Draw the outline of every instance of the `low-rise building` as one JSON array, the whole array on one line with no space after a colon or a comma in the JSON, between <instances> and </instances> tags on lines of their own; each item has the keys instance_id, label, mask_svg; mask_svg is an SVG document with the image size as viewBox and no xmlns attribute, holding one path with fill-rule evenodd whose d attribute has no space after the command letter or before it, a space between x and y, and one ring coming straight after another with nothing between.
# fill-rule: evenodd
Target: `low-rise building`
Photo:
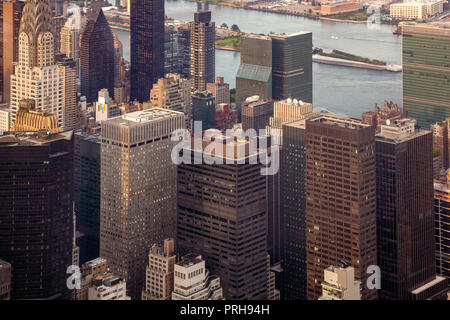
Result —
<instances>
[{"instance_id":1,"label":"low-rise building","mask_svg":"<svg viewBox=\"0 0 450 320\"><path fill-rule=\"evenodd\" d=\"M7 261L0 260L0 300L10 300L11 282L11 263L10 265Z\"/></svg>"},{"instance_id":2,"label":"low-rise building","mask_svg":"<svg viewBox=\"0 0 450 320\"><path fill-rule=\"evenodd\" d=\"M361 296L360 289L361 282L355 279L355 271L353 267L349 267L345 268L331 266L324 270L324 279L322 283L322 295L318 300L361 300Z\"/></svg>"},{"instance_id":3,"label":"low-rise building","mask_svg":"<svg viewBox=\"0 0 450 320\"><path fill-rule=\"evenodd\" d=\"M349 1L342 1L338 2L335 2L321 5L321 12L320 10L321 15L329 15L342 13L355 11L359 10L363 8L363 3L359 2Z\"/></svg>"},{"instance_id":4,"label":"low-rise building","mask_svg":"<svg viewBox=\"0 0 450 320\"><path fill-rule=\"evenodd\" d=\"M390 6L390 14L391 18L401 20L422 20L436 15L443 12L443 8L444 0L419 0L417 1L405 1L401 3L395 3Z\"/></svg>"},{"instance_id":5,"label":"low-rise building","mask_svg":"<svg viewBox=\"0 0 450 320\"><path fill-rule=\"evenodd\" d=\"M192 254L184 255L179 262L174 265L174 290L172 293L172 300L223 300L223 290L220 283L220 277L209 274L205 267L205 262L200 255Z\"/></svg>"}]
</instances>

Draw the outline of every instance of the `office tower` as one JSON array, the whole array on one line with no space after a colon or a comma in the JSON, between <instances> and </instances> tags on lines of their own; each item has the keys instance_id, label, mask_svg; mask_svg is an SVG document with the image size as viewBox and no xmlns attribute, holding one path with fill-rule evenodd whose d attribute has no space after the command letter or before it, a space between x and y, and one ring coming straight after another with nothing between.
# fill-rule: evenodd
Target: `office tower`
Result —
<instances>
[{"instance_id":1,"label":"office tower","mask_svg":"<svg viewBox=\"0 0 450 320\"><path fill-rule=\"evenodd\" d=\"M60 39L60 52L69 58L73 59L76 64L76 73L78 77L80 73L80 49L81 19L81 15L79 7L70 18L68 18L61 30Z\"/></svg>"},{"instance_id":2,"label":"office tower","mask_svg":"<svg viewBox=\"0 0 450 320\"><path fill-rule=\"evenodd\" d=\"M391 101L384 101L383 105L380 107L376 103L373 111L366 112L362 114L362 122L371 125L375 125L377 128L377 132L380 132L381 128L381 125L386 124L386 120L393 120L402 119L407 117L407 110L398 107L398 104Z\"/></svg>"},{"instance_id":3,"label":"office tower","mask_svg":"<svg viewBox=\"0 0 450 320\"><path fill-rule=\"evenodd\" d=\"M223 290L220 284L220 277L214 275L210 275L206 267L205 261L201 255L191 253L181 257L179 262L175 263L174 268L174 289L172 293L172 300L224 300L223 295Z\"/></svg>"},{"instance_id":4,"label":"office tower","mask_svg":"<svg viewBox=\"0 0 450 320\"><path fill-rule=\"evenodd\" d=\"M215 73L215 23L211 21L211 11L199 11L194 13L194 21L190 23L191 64L190 68L191 78L192 92L197 91L202 91L206 90L206 83L214 83Z\"/></svg>"},{"instance_id":5,"label":"office tower","mask_svg":"<svg viewBox=\"0 0 450 320\"><path fill-rule=\"evenodd\" d=\"M2 20L3 20L1 40L3 61L2 70L2 79L0 79L2 83L0 87L3 102L10 103L10 78L13 73L13 62L18 61L18 43L20 23L22 15L22 12L25 2L14 0L10 1L2 1Z\"/></svg>"},{"instance_id":6,"label":"office tower","mask_svg":"<svg viewBox=\"0 0 450 320\"><path fill-rule=\"evenodd\" d=\"M78 107L77 100L77 71L77 67L76 62L72 59L65 56L66 55L58 54L56 58L62 80L62 89L63 123L62 130L76 130L81 127L80 120L80 111Z\"/></svg>"},{"instance_id":7,"label":"office tower","mask_svg":"<svg viewBox=\"0 0 450 320\"><path fill-rule=\"evenodd\" d=\"M53 134L61 131L61 130L58 124L58 116L39 111L36 110L35 101L31 99L21 100L19 104L19 111L17 112L16 119L13 124L11 131L16 132L36 132L41 130L45 130Z\"/></svg>"},{"instance_id":8,"label":"office tower","mask_svg":"<svg viewBox=\"0 0 450 320\"><path fill-rule=\"evenodd\" d=\"M435 236L435 243L436 247L435 251L436 267L436 274L450 278L450 246L446 245L450 242L450 224L447 222L450 221L450 185L449 181L450 175L447 171L446 179L440 180L435 180L434 185L434 214Z\"/></svg>"},{"instance_id":9,"label":"office tower","mask_svg":"<svg viewBox=\"0 0 450 320\"><path fill-rule=\"evenodd\" d=\"M64 16L53 16L52 19L51 23L54 29L53 30L55 45L55 53L60 53L61 43L61 33L62 29L67 21L67 18Z\"/></svg>"},{"instance_id":10,"label":"office tower","mask_svg":"<svg viewBox=\"0 0 450 320\"><path fill-rule=\"evenodd\" d=\"M153 86L150 92L150 102L149 106L155 108L163 108L185 113L186 118L190 119L191 98L190 87L190 82L188 79L184 79L178 74L166 74L164 78L160 78Z\"/></svg>"},{"instance_id":11,"label":"office tower","mask_svg":"<svg viewBox=\"0 0 450 320\"><path fill-rule=\"evenodd\" d=\"M274 101L272 100L262 99L258 96L253 96L245 99L242 103L242 129L245 131L251 128L257 131L264 129L264 131L269 122L271 117L273 117L274 105Z\"/></svg>"},{"instance_id":12,"label":"office tower","mask_svg":"<svg viewBox=\"0 0 450 320\"><path fill-rule=\"evenodd\" d=\"M283 286L281 291L284 300L303 300L307 298L306 281L306 195L306 142L305 120L298 120L293 122L287 123L282 125L283 135L282 141L283 149L281 153L280 168L280 232L283 236L280 238L281 246L281 256L283 271L283 276L282 280Z\"/></svg>"},{"instance_id":13,"label":"office tower","mask_svg":"<svg viewBox=\"0 0 450 320\"><path fill-rule=\"evenodd\" d=\"M115 77L115 81L116 85L119 79L120 81L120 72L119 68L120 64L120 61L123 57L123 45L121 41L119 40L118 35L114 33L113 35L114 51L114 64L115 70L114 68Z\"/></svg>"},{"instance_id":14,"label":"office tower","mask_svg":"<svg viewBox=\"0 0 450 320\"><path fill-rule=\"evenodd\" d=\"M430 125L430 130L432 131L433 139L433 153L437 159L437 162L434 162L433 166L434 172L433 176L436 178L440 177L441 172L445 172L450 166L449 159L449 130L450 122L448 118L443 121Z\"/></svg>"},{"instance_id":15,"label":"office tower","mask_svg":"<svg viewBox=\"0 0 450 320\"><path fill-rule=\"evenodd\" d=\"M175 130L185 128L184 114L166 109L154 108L130 113L102 122L101 171L100 242L100 256L107 259L112 272L126 279L129 295L134 299L140 298L143 287L148 254L152 245L175 235L176 229L176 201L177 169L171 160L171 152L175 143L170 140L171 133Z\"/></svg>"},{"instance_id":16,"label":"office tower","mask_svg":"<svg viewBox=\"0 0 450 320\"><path fill-rule=\"evenodd\" d=\"M153 84L160 78L164 77L164 0L143 1L141 0L131 0L130 24L131 32L131 40L130 44L131 50L131 100L137 100L140 102L148 101L150 91Z\"/></svg>"},{"instance_id":17,"label":"office tower","mask_svg":"<svg viewBox=\"0 0 450 320\"><path fill-rule=\"evenodd\" d=\"M303 120L312 115L313 113L313 108L311 103L306 103L300 100L288 98L284 100L274 102L274 109L273 116L269 120L269 124L267 127L268 133L277 133L281 142L282 132L282 124L298 120Z\"/></svg>"},{"instance_id":18,"label":"office tower","mask_svg":"<svg viewBox=\"0 0 450 320\"><path fill-rule=\"evenodd\" d=\"M273 87L272 95L273 99L281 100L291 98L301 100L312 104L312 89L312 32L300 32L290 34L271 34L272 42L272 81Z\"/></svg>"},{"instance_id":19,"label":"office tower","mask_svg":"<svg viewBox=\"0 0 450 320\"><path fill-rule=\"evenodd\" d=\"M109 275L98 279L97 277L94 281L94 285L88 288L88 300L130 300L130 297L126 295L126 282L123 278L113 275Z\"/></svg>"},{"instance_id":20,"label":"office tower","mask_svg":"<svg viewBox=\"0 0 450 320\"><path fill-rule=\"evenodd\" d=\"M201 152L211 155L212 149L216 148L222 152L222 156L216 153L215 157L227 164L182 164L178 166L178 204L177 243L181 254L199 252L207 262L208 267L211 272L220 276L225 298L229 300L250 299L265 299L267 295L267 276L266 272L267 238L266 177L260 173L261 165L255 163L257 152L249 150L249 140L235 140L230 137L223 136L223 141L217 136L213 142L204 142L202 147L191 146L183 150L183 156L194 160ZM236 152L237 148L247 150L241 155ZM234 154L229 154L230 150L235 150Z\"/></svg>"},{"instance_id":21,"label":"office tower","mask_svg":"<svg viewBox=\"0 0 450 320\"><path fill-rule=\"evenodd\" d=\"M307 261L307 296L309 300L316 300L322 293L323 270L331 265L338 265L345 264L355 268L355 278L362 282L362 300L377 299L377 290L371 290L365 285L369 276L366 272L369 265L377 265L376 238L375 145L375 127L367 125L355 120L335 117L330 115L321 115L306 120L306 243Z\"/></svg>"},{"instance_id":22,"label":"office tower","mask_svg":"<svg viewBox=\"0 0 450 320\"><path fill-rule=\"evenodd\" d=\"M116 103L109 97L109 93L108 89L101 89L98 93L98 99L95 105L95 121L98 123L121 115L120 105Z\"/></svg>"},{"instance_id":23,"label":"office tower","mask_svg":"<svg viewBox=\"0 0 450 320\"><path fill-rule=\"evenodd\" d=\"M191 42L190 23L186 23L178 28L178 46L179 50L180 68L180 75L184 78L190 78L191 56Z\"/></svg>"},{"instance_id":24,"label":"office tower","mask_svg":"<svg viewBox=\"0 0 450 320\"><path fill-rule=\"evenodd\" d=\"M9 134L0 137L0 197L9 201L3 201L0 210L1 221L0 226L0 257L12 264L11 299L52 299L67 298L67 268L72 262L73 217L72 204L72 150L73 146L72 131L53 135L43 132L34 134Z\"/></svg>"},{"instance_id":25,"label":"office tower","mask_svg":"<svg viewBox=\"0 0 450 320\"><path fill-rule=\"evenodd\" d=\"M402 119L388 122L381 126L381 132L376 135L377 201L377 242L378 264L381 270L381 288L379 292L380 299L399 300L410 299L412 291L436 279L434 251L434 225L432 159L432 136L430 131L415 129L416 121L412 119ZM428 293L435 294L431 286Z\"/></svg>"},{"instance_id":26,"label":"office tower","mask_svg":"<svg viewBox=\"0 0 450 320\"><path fill-rule=\"evenodd\" d=\"M99 134L89 134L78 132L75 135L77 157L74 157L74 161L77 161L79 173L74 184L77 184L79 197L76 201L77 221L77 228L78 234L77 243L80 248L80 263L82 264L95 258L99 257L100 233L100 158L101 140Z\"/></svg>"},{"instance_id":27,"label":"office tower","mask_svg":"<svg viewBox=\"0 0 450 320\"><path fill-rule=\"evenodd\" d=\"M148 255L148 264L146 268L146 278L144 290L142 292L142 300L170 300L174 284L174 268L177 258L174 252L174 240L170 238L164 240L163 247L153 244Z\"/></svg>"},{"instance_id":28,"label":"office tower","mask_svg":"<svg viewBox=\"0 0 450 320\"><path fill-rule=\"evenodd\" d=\"M51 12L45 0L32 1L28 0L24 7L19 33L19 50L18 61L14 65L14 73L11 77L11 96L10 100L11 118L12 124L16 119L16 115L19 109L19 101L26 99L31 99L35 101L36 105L36 110L46 112L58 116L58 125L63 128L63 121L62 78L59 73L59 68L55 61L54 37L52 32L53 28L51 24Z\"/></svg>"},{"instance_id":29,"label":"office tower","mask_svg":"<svg viewBox=\"0 0 450 320\"><path fill-rule=\"evenodd\" d=\"M255 35L241 35L240 52L240 63L236 78L236 103L239 111L242 101L249 97L257 95L262 99L272 99L272 40L269 36Z\"/></svg>"},{"instance_id":30,"label":"office tower","mask_svg":"<svg viewBox=\"0 0 450 320\"><path fill-rule=\"evenodd\" d=\"M202 130L207 130L215 127L216 123L215 122L215 98L210 92L206 91L201 92L197 91L192 95L192 119L195 123L195 121L201 121L202 125Z\"/></svg>"},{"instance_id":31,"label":"office tower","mask_svg":"<svg viewBox=\"0 0 450 320\"><path fill-rule=\"evenodd\" d=\"M276 289L275 284L276 280L275 278L275 274L271 269L270 256L271 255L267 254L266 262L267 282L267 300L280 300L280 291Z\"/></svg>"},{"instance_id":32,"label":"office tower","mask_svg":"<svg viewBox=\"0 0 450 320\"><path fill-rule=\"evenodd\" d=\"M3 132L9 131L10 127L10 111L8 106L6 105L2 106L0 106L0 134Z\"/></svg>"},{"instance_id":33,"label":"office tower","mask_svg":"<svg viewBox=\"0 0 450 320\"><path fill-rule=\"evenodd\" d=\"M355 279L355 271L353 267L347 267L345 268L331 266L324 270L324 279L322 283L322 294L319 300L361 300L361 294L360 292L361 282Z\"/></svg>"},{"instance_id":34,"label":"office tower","mask_svg":"<svg viewBox=\"0 0 450 320\"><path fill-rule=\"evenodd\" d=\"M92 102L96 100L98 91L106 87L113 96L114 92L114 42L111 30L101 8L97 8L88 14L88 21L81 36L80 45L80 66L81 94L86 96L87 102Z\"/></svg>"},{"instance_id":35,"label":"office tower","mask_svg":"<svg viewBox=\"0 0 450 320\"><path fill-rule=\"evenodd\" d=\"M230 104L230 91L229 84L224 82L224 78L222 77L216 77L216 83L207 83L206 88L206 90L212 93L215 98L216 102L217 105L222 104Z\"/></svg>"},{"instance_id":36,"label":"office tower","mask_svg":"<svg viewBox=\"0 0 450 320\"><path fill-rule=\"evenodd\" d=\"M178 33L177 26L173 23L169 22L165 22L164 45L164 74L171 73L180 73L180 61L179 57L180 51L178 45L179 44L178 39Z\"/></svg>"},{"instance_id":37,"label":"office tower","mask_svg":"<svg viewBox=\"0 0 450 320\"><path fill-rule=\"evenodd\" d=\"M229 104L222 103L217 105L216 104L215 113L215 126L214 126L216 129L221 130L232 129L237 122L237 117L238 117L236 108L231 108Z\"/></svg>"},{"instance_id":38,"label":"office tower","mask_svg":"<svg viewBox=\"0 0 450 320\"><path fill-rule=\"evenodd\" d=\"M446 79L450 73L448 50L450 43L450 31L445 25L433 24L416 24L402 26L402 34L403 70L402 74L403 80L403 107L408 109L410 118L417 119L418 125L427 129L432 124L443 120L450 116L450 84Z\"/></svg>"},{"instance_id":39,"label":"office tower","mask_svg":"<svg viewBox=\"0 0 450 320\"><path fill-rule=\"evenodd\" d=\"M0 261L0 301L3 300L10 300L11 282L11 266L8 262L1 260Z\"/></svg>"}]
</instances>

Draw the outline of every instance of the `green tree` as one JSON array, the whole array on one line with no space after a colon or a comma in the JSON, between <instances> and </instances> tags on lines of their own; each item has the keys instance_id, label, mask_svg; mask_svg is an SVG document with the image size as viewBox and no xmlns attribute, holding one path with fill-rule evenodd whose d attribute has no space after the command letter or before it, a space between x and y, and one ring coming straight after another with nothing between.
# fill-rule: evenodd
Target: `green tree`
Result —
<instances>
[{"instance_id":1,"label":"green tree","mask_svg":"<svg viewBox=\"0 0 450 320\"><path fill-rule=\"evenodd\" d=\"M222 23L222 26L221 24L220 28L224 28L228 29L228 25L226 23Z\"/></svg>"},{"instance_id":2,"label":"green tree","mask_svg":"<svg viewBox=\"0 0 450 320\"><path fill-rule=\"evenodd\" d=\"M234 23L231 27L231 31L232 30L236 32L240 32L240 31L239 27L235 24Z\"/></svg>"}]
</instances>

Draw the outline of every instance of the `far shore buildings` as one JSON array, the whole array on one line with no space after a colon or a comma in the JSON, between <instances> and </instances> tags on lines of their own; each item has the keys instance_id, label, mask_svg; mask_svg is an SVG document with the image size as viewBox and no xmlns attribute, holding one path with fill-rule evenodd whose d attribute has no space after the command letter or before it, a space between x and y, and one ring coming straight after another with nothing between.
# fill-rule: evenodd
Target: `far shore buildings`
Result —
<instances>
[{"instance_id":1,"label":"far shore buildings","mask_svg":"<svg viewBox=\"0 0 450 320\"><path fill-rule=\"evenodd\" d=\"M322 4L320 8L321 8L320 14L325 16L329 15L349 12L356 11L362 9L364 7L363 3L354 1L337 1L333 2L327 3Z\"/></svg>"},{"instance_id":2,"label":"far shore buildings","mask_svg":"<svg viewBox=\"0 0 450 320\"><path fill-rule=\"evenodd\" d=\"M391 18L399 20L423 20L434 16L444 11L443 8L444 0L406 0L400 3L394 3L390 5L390 14Z\"/></svg>"}]
</instances>

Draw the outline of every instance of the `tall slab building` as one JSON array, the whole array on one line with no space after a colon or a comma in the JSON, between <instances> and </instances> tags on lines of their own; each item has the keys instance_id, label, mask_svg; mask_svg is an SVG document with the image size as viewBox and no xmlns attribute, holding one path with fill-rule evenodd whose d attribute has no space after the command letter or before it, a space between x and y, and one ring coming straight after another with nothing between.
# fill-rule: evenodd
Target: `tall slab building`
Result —
<instances>
[{"instance_id":1,"label":"tall slab building","mask_svg":"<svg viewBox=\"0 0 450 320\"><path fill-rule=\"evenodd\" d=\"M72 197L73 143L72 132L53 134L14 134L0 136L0 200L0 235L0 259L8 261L12 266L11 289L11 299L65 299L69 298L66 282L68 276L67 269L72 263L73 217Z\"/></svg>"},{"instance_id":2,"label":"tall slab building","mask_svg":"<svg viewBox=\"0 0 450 320\"><path fill-rule=\"evenodd\" d=\"M95 8L88 15L88 21L81 36L80 45L80 68L81 94L86 97L87 102L93 102L97 99L99 90L107 88L109 92L114 98L114 44L113 35L101 8Z\"/></svg>"},{"instance_id":3,"label":"tall slab building","mask_svg":"<svg viewBox=\"0 0 450 320\"><path fill-rule=\"evenodd\" d=\"M12 124L16 119L16 115L19 110L19 101L26 99L31 99L35 101L36 110L56 115L58 118L58 126L63 127L64 122L63 97L62 93L63 81L62 77L59 72L59 68L55 60L55 44L53 31L51 11L46 0L28 0L23 9L19 33L19 49L18 60L14 65L14 73L11 77L10 106Z\"/></svg>"},{"instance_id":4,"label":"tall slab building","mask_svg":"<svg viewBox=\"0 0 450 320\"><path fill-rule=\"evenodd\" d=\"M2 34L0 35L1 39L2 68L2 77L0 80L0 88L2 96L2 101L8 103L10 102L10 78L13 73L13 62L18 61L18 43L20 23L22 15L22 11L25 4L23 1L13 0L11 1L3 1L1 6L2 8Z\"/></svg>"},{"instance_id":5,"label":"tall slab building","mask_svg":"<svg viewBox=\"0 0 450 320\"><path fill-rule=\"evenodd\" d=\"M211 12L202 10L194 13L194 21L190 23L191 64L190 68L192 91L205 91L207 83L214 83L215 77L215 23L211 21Z\"/></svg>"},{"instance_id":6,"label":"tall slab building","mask_svg":"<svg viewBox=\"0 0 450 320\"><path fill-rule=\"evenodd\" d=\"M368 277L367 270L370 265L377 265L376 236L375 135L375 127L364 124L359 121L327 115L320 115L314 118L306 120L306 232L307 276L307 298L313 300L318 299L322 292L323 271L330 266L340 266L345 265L352 266L355 270L355 278L362 282L362 299L377 299L377 290L371 290L365 285Z\"/></svg>"},{"instance_id":7,"label":"tall slab building","mask_svg":"<svg viewBox=\"0 0 450 320\"><path fill-rule=\"evenodd\" d=\"M184 113L165 109L154 108L141 111L133 112L102 122L101 137L101 189L100 212L100 256L108 260L111 271L126 279L129 295L134 299L140 299L143 287L148 254L152 245L170 237L175 237L176 223L177 167L171 160L171 152L174 145L170 138L173 131L185 127Z\"/></svg>"},{"instance_id":8,"label":"tall slab building","mask_svg":"<svg viewBox=\"0 0 450 320\"><path fill-rule=\"evenodd\" d=\"M432 297L439 292L440 288L435 286L443 281L436 278L435 257L433 186L432 135L430 131L415 129L416 121L412 119L402 119L388 122L381 126L381 132L376 135L376 145L377 243L378 264L381 270L381 286L379 293L380 299L395 300L404 300L411 299L414 291L426 285L426 298Z\"/></svg>"},{"instance_id":9,"label":"tall slab building","mask_svg":"<svg viewBox=\"0 0 450 320\"><path fill-rule=\"evenodd\" d=\"M299 32L288 34L271 34L272 44L272 72L273 90L272 95L273 99L281 100L289 98L300 100L311 103L313 98L312 91L312 32Z\"/></svg>"},{"instance_id":10,"label":"tall slab building","mask_svg":"<svg viewBox=\"0 0 450 320\"><path fill-rule=\"evenodd\" d=\"M448 80L450 76L450 56L448 53L450 49L450 29L444 25L436 24L420 24L408 25L402 27L403 86L403 108L408 109L409 116L414 119L417 119L418 125L428 129L430 125L443 120L450 116L450 83Z\"/></svg>"},{"instance_id":11,"label":"tall slab building","mask_svg":"<svg viewBox=\"0 0 450 320\"><path fill-rule=\"evenodd\" d=\"M233 300L256 299L265 299L267 295L267 271L266 267L267 245L267 222L266 177L260 173L261 165L253 162L259 153L249 151L248 140L234 140L223 135L223 139L217 136L214 142L200 142L200 146L192 145L183 150L183 156L191 160L193 164L183 163L178 166L178 199L177 242L180 254L195 252L201 254L212 274L220 276L225 298ZM204 153L211 155L212 148L217 148L215 154L222 164L194 164L193 160ZM238 147L247 150L241 154L229 154Z\"/></svg>"},{"instance_id":12,"label":"tall slab building","mask_svg":"<svg viewBox=\"0 0 450 320\"><path fill-rule=\"evenodd\" d=\"M130 0L130 18L131 38L130 44L131 52L131 100L137 100L140 102L148 101L151 88L156 81L164 76L164 21L165 17L164 10L164 0Z\"/></svg>"}]
</instances>

